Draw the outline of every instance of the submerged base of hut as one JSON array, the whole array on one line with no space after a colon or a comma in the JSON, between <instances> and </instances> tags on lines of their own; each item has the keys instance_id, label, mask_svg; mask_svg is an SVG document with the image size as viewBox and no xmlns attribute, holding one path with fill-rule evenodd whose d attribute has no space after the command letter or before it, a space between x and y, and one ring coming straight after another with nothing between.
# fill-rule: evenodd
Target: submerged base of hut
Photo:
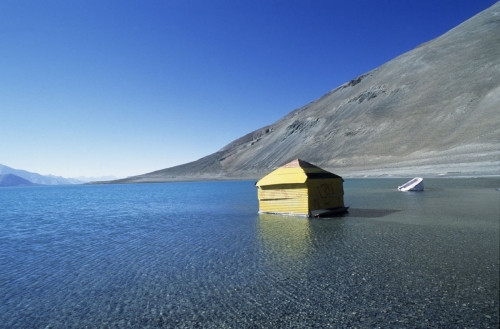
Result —
<instances>
[{"instance_id":1,"label":"submerged base of hut","mask_svg":"<svg viewBox=\"0 0 500 329\"><path fill-rule=\"evenodd\" d=\"M318 218L332 217L344 214L348 212L349 207L339 207L335 208L327 209L322 209L311 211L308 214L292 212L288 212L266 211L259 211L258 214L264 214L279 215L290 216Z\"/></svg>"},{"instance_id":2,"label":"submerged base of hut","mask_svg":"<svg viewBox=\"0 0 500 329\"><path fill-rule=\"evenodd\" d=\"M332 216L344 214L344 213L348 212L349 207L346 207L342 206L344 207L340 207L329 209L323 209L311 211L311 213L309 217L330 217Z\"/></svg>"}]
</instances>

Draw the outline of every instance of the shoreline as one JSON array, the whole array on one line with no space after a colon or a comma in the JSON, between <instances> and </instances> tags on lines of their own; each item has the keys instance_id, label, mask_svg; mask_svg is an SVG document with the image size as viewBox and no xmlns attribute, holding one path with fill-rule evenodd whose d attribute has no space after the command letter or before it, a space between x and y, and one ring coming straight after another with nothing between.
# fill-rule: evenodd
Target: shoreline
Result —
<instances>
[{"instance_id":1,"label":"shoreline","mask_svg":"<svg viewBox=\"0 0 500 329\"><path fill-rule=\"evenodd\" d=\"M500 161L496 162L464 163L411 166L393 167L385 166L382 168L357 168L353 170L338 170L338 174L345 178L408 178L412 177L435 178L465 178L486 177L491 178L496 177L500 177Z\"/></svg>"},{"instance_id":2,"label":"shoreline","mask_svg":"<svg viewBox=\"0 0 500 329\"><path fill-rule=\"evenodd\" d=\"M379 167L366 167L358 166L350 168L346 167L322 167L326 170L336 174L346 179L355 178L403 178L407 179L415 177L430 178L493 178L500 177L500 161L483 161L485 162L445 164L407 165L398 166L394 164L390 166L387 165ZM149 174L111 181L102 181L85 183L85 185L110 184L129 184L152 183L175 182L229 181L257 180L269 173L272 169L267 172L246 172L218 173L208 174L194 173L185 175L165 174L148 175Z\"/></svg>"},{"instance_id":3,"label":"shoreline","mask_svg":"<svg viewBox=\"0 0 500 329\"><path fill-rule=\"evenodd\" d=\"M173 183L206 182L252 181L252 180L256 181L261 178L253 177L215 177L207 178L180 177L178 178L174 178L170 180L146 180L142 181L120 182L107 181L105 182L91 182L80 185L115 185L138 184L150 184ZM366 180L375 179L410 179L416 177L421 177L425 179L491 179L498 178L500 183L500 174L496 174L458 175L403 175L381 174L373 175L340 175L345 179L368 179Z\"/></svg>"}]
</instances>

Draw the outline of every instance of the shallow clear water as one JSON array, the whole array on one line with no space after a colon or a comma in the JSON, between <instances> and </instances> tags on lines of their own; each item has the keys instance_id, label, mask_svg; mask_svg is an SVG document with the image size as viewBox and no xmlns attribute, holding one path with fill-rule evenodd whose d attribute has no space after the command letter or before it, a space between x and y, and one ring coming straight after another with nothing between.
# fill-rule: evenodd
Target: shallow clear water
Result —
<instances>
[{"instance_id":1,"label":"shallow clear water","mask_svg":"<svg viewBox=\"0 0 500 329\"><path fill-rule=\"evenodd\" d=\"M345 183L345 204L351 208L346 216L324 219L310 219L257 214L258 206L254 181L158 184L0 188L0 327L4 328L193 328L241 328L364 327L403 328L457 327L498 328L499 294L499 247L500 179L425 179L425 192L399 192L395 189L405 179L348 179Z\"/></svg>"}]
</instances>

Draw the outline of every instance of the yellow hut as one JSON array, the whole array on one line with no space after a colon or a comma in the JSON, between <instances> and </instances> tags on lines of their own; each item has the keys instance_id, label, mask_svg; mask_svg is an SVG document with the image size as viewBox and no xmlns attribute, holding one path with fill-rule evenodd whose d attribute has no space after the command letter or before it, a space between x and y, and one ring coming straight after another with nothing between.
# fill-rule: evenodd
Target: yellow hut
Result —
<instances>
[{"instance_id":1,"label":"yellow hut","mask_svg":"<svg viewBox=\"0 0 500 329\"><path fill-rule=\"evenodd\" d=\"M259 208L259 213L272 213L313 217L318 217L340 212L345 212L348 208L344 206L343 193L343 181L342 177L322 169L303 160L296 159L277 169L260 179L256 184L258 190Z\"/></svg>"}]
</instances>

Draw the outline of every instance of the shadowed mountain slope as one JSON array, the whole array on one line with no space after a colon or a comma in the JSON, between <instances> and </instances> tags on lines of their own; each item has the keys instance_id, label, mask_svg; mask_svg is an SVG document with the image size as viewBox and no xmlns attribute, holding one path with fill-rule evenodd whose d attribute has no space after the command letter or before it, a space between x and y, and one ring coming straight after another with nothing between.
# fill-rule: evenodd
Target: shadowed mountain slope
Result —
<instances>
[{"instance_id":1,"label":"shadowed mountain slope","mask_svg":"<svg viewBox=\"0 0 500 329\"><path fill-rule=\"evenodd\" d=\"M304 159L326 169L343 175L368 173L381 174L393 174L406 168L415 173L461 170L465 173L500 174L500 2L446 33L331 91L322 97L292 112L275 123L250 133L234 141L215 153L193 162L113 182L118 183L213 179L258 178L275 168L296 158Z\"/></svg>"}]
</instances>

